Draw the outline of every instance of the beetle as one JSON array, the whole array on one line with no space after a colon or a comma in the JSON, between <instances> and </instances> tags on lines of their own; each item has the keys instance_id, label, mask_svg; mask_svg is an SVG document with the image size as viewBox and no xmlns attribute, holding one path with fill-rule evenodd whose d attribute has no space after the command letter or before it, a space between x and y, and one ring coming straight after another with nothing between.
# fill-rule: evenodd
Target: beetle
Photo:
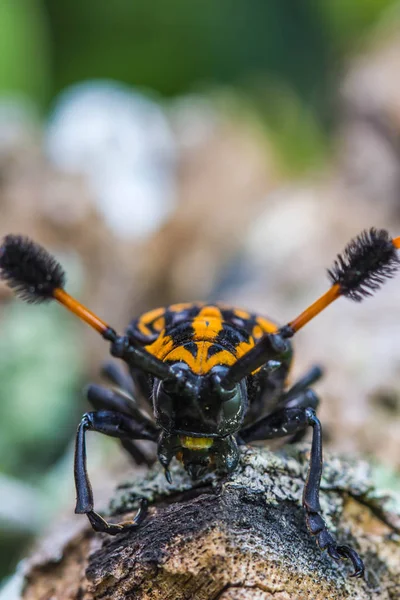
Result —
<instances>
[{"instance_id":1,"label":"beetle","mask_svg":"<svg viewBox=\"0 0 400 600\"><path fill-rule=\"evenodd\" d=\"M400 246L400 237L392 239L386 230L370 228L351 241L328 272L331 284L327 292L286 325L280 327L274 322L245 310L222 305L191 302L152 310L132 320L123 336L65 291L65 274L60 264L43 247L21 235L6 235L0 250L0 275L21 298L33 304L54 299L92 327L110 342L110 353L128 364L129 375L110 364L106 369L107 377L118 386L119 391L96 385L88 386L87 396L94 409L84 415L77 430L74 465L74 474L77 498L75 512L86 515L95 531L115 535L125 530L137 528L145 517L147 505L144 498L136 515L129 523L109 523L94 510L94 501L86 465L85 437L88 430L118 438L137 462L144 459L134 440L151 440L157 444L158 459L164 468L167 480L171 482L169 464L174 457L181 461L192 479L200 478L209 468L228 474L237 467L240 457L239 446L258 440L287 437L293 441L301 438L308 427L313 428L310 461L303 494L306 523L311 534L315 536L319 547L336 560L349 559L354 567L353 577L362 577L365 565L355 550L346 545L339 545L328 530L321 513L319 489L322 472L322 430L316 411L320 400L310 386L321 377L321 369L315 366L291 387L286 387L293 354L291 337L341 295L359 301L378 289L385 279L393 276L400 265L397 250ZM141 411L134 399L135 394L144 398L153 411L153 419Z\"/></svg>"}]
</instances>

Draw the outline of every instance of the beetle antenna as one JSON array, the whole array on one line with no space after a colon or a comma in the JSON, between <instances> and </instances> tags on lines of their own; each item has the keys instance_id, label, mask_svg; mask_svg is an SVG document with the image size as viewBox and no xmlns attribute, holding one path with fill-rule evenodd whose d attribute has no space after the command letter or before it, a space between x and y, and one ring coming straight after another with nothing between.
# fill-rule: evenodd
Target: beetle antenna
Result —
<instances>
[{"instance_id":1,"label":"beetle antenna","mask_svg":"<svg viewBox=\"0 0 400 600\"><path fill-rule=\"evenodd\" d=\"M269 366L286 354L290 350L285 343L285 338L290 338L305 325L339 297L344 296L358 302L379 289L386 279L393 277L400 267L400 260L396 253L400 247L400 237L392 239L386 230L372 228L363 231L360 235L349 242L342 254L337 256L333 266L328 272L332 285L330 289L293 320L273 333L264 335L257 344L232 365L219 384L223 387L229 388L263 365Z\"/></svg>"},{"instance_id":2,"label":"beetle antenna","mask_svg":"<svg viewBox=\"0 0 400 600\"><path fill-rule=\"evenodd\" d=\"M18 235L6 235L0 250L0 277L8 283L9 287L15 290L17 296L29 303L41 303L56 300L66 308L102 335L104 339L124 347L124 351L121 357L129 363L145 370L161 379L174 379L174 375L168 365L150 354L144 348L130 346L128 338L121 338L114 329L65 291L66 276L63 268L53 256L44 248L27 237Z\"/></svg>"},{"instance_id":3,"label":"beetle antenna","mask_svg":"<svg viewBox=\"0 0 400 600\"><path fill-rule=\"evenodd\" d=\"M0 250L0 275L15 292L17 296L29 303L44 303L54 299L88 324L106 338L112 341L117 335L113 329L93 313L67 293L64 289L66 278L65 271L55 258L44 248L27 237L18 235L6 235Z\"/></svg>"},{"instance_id":4,"label":"beetle antenna","mask_svg":"<svg viewBox=\"0 0 400 600\"><path fill-rule=\"evenodd\" d=\"M381 287L385 280L394 277L400 266L400 260L397 254L396 250L400 248L400 237L392 238L386 230L372 228L365 231L349 242L342 253L338 255L332 268L327 272L332 284L331 288L297 317L279 330L284 337L290 337L326 308L330 304L339 297L344 296L358 302L371 295Z\"/></svg>"}]
</instances>

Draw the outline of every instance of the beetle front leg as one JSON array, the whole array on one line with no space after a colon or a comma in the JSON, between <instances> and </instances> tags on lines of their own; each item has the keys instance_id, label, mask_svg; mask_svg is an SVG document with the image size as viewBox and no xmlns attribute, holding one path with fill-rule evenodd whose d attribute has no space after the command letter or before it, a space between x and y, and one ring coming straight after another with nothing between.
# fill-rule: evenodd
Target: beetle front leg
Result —
<instances>
[{"instance_id":1,"label":"beetle front leg","mask_svg":"<svg viewBox=\"0 0 400 600\"><path fill-rule=\"evenodd\" d=\"M290 404L286 407L277 410L273 413L262 418L239 431L239 437L243 442L248 443L259 440L264 440L284 437L291 434L296 434L305 430L310 424L307 419L305 410L310 409L315 409L318 405L319 401L318 397L313 390L307 389L295 398L290 400Z\"/></svg>"},{"instance_id":2,"label":"beetle front leg","mask_svg":"<svg viewBox=\"0 0 400 600\"><path fill-rule=\"evenodd\" d=\"M153 432L155 441L157 440L159 432L153 422L144 415L138 408L134 399L128 398L114 390L94 384L90 384L86 389L86 395L89 402L96 411L105 410L127 414L136 421L140 421L146 424L146 428L149 433ZM151 466L154 461L143 453L139 446L131 439L125 437L121 439L121 443L124 448L130 455L138 466L144 464Z\"/></svg>"},{"instance_id":3,"label":"beetle front leg","mask_svg":"<svg viewBox=\"0 0 400 600\"><path fill-rule=\"evenodd\" d=\"M313 433L311 451L310 463L303 495L303 503L306 513L306 524L311 534L316 536L317 542L319 546L322 550L327 550L329 555L335 560L344 559L349 559L353 562L354 570L352 577L361 577L364 573L364 566L363 562L357 553L350 547L346 545L337 545L335 540L329 531L321 515L321 509L319 499L320 482L322 473L322 433L321 424L313 409L306 408L304 412L309 425L313 427Z\"/></svg>"},{"instance_id":4,"label":"beetle front leg","mask_svg":"<svg viewBox=\"0 0 400 600\"><path fill-rule=\"evenodd\" d=\"M140 423L136 423L131 417L117 412L104 410L102 411L86 413L83 417L77 431L74 464L74 474L77 497L75 513L80 514L86 514L94 530L98 532L104 532L114 536L124 530L135 528L142 522L146 514L147 506L147 501L142 498L140 508L132 521L114 524L109 523L94 511L94 505L93 494L87 470L86 445L85 437L87 431L95 431L120 439L132 437L139 439L152 439Z\"/></svg>"},{"instance_id":5,"label":"beetle front leg","mask_svg":"<svg viewBox=\"0 0 400 600\"><path fill-rule=\"evenodd\" d=\"M289 391L282 396L282 400L280 402L280 407L285 409L300 408L311 408L315 410L318 408L319 402L318 396L310 389L299 390L303 386L308 385L311 378L315 381L315 375L319 375L322 371L317 367L313 367L310 371L306 373L304 377L299 380ZM298 443L304 439L307 433L307 428L297 430L287 441L288 444Z\"/></svg>"},{"instance_id":6,"label":"beetle front leg","mask_svg":"<svg viewBox=\"0 0 400 600\"><path fill-rule=\"evenodd\" d=\"M311 534L315 536L319 547L323 550L327 550L328 554L335 560L348 559L352 561L354 569L353 577L361 577L364 573L364 564L360 557L351 547L344 545L338 545L332 535L328 530L324 520L321 515L321 509L319 499L320 484L322 473L322 433L321 424L313 408L290 408L279 411L268 416L238 433L244 442L282 437L302 430L308 426L313 428L310 462L303 494L303 504L306 514L306 524ZM305 394L316 397L312 390L307 390Z\"/></svg>"}]
</instances>

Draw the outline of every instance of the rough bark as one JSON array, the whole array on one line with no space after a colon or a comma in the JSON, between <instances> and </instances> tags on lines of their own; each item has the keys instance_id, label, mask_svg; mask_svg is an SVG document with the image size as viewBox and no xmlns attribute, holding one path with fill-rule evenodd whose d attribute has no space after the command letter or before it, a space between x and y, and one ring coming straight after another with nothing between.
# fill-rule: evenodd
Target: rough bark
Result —
<instances>
[{"instance_id":1,"label":"rough bark","mask_svg":"<svg viewBox=\"0 0 400 600\"><path fill-rule=\"evenodd\" d=\"M197 600L288 600L314 599L400 599L400 511L393 498L379 493L371 485L366 464L330 456L325 461L321 495L323 513L327 523L342 544L349 544L359 552L366 564L366 577L361 580L350 579L351 566L344 562L336 563L319 550L305 527L301 498L308 457L309 446L299 445L274 453L260 448L244 450L240 467L233 475L219 479L213 473L193 485L178 463L172 467L173 485L168 485L159 466L155 467L143 481L121 485L112 503L111 514L127 514L135 508L139 496L146 496L151 504L148 517L138 530L113 537L96 535L88 528L67 534L59 545L51 537L24 567L24 600L92 600L96 599Z\"/></svg>"}]
</instances>

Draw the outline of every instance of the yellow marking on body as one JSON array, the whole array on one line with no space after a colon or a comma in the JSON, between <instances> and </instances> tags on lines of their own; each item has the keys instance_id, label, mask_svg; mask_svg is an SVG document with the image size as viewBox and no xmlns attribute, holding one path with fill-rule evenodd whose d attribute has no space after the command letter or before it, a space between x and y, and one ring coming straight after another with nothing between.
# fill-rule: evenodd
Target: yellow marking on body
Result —
<instances>
[{"instance_id":1,"label":"yellow marking on body","mask_svg":"<svg viewBox=\"0 0 400 600\"><path fill-rule=\"evenodd\" d=\"M194 306L202 306L205 304L202 302L188 302L184 303L179 303L171 305L168 307L169 311L174 312L180 312L193 307Z\"/></svg>"},{"instance_id":2,"label":"yellow marking on body","mask_svg":"<svg viewBox=\"0 0 400 600\"><path fill-rule=\"evenodd\" d=\"M153 323L153 329L158 332L161 332L165 327L165 317L163 316L158 317Z\"/></svg>"},{"instance_id":3,"label":"yellow marking on body","mask_svg":"<svg viewBox=\"0 0 400 600\"><path fill-rule=\"evenodd\" d=\"M173 362L185 362L194 373L200 375L208 373L215 365L223 365L230 366L236 362L236 357L230 352L224 349L208 358L208 352L210 347L214 346L214 344L210 342L202 341L196 343L197 349L196 357L194 357L190 351L186 349L184 345L172 349L164 359Z\"/></svg>"},{"instance_id":4,"label":"yellow marking on body","mask_svg":"<svg viewBox=\"0 0 400 600\"><path fill-rule=\"evenodd\" d=\"M163 332L161 332L158 338L151 344L145 346L145 349L151 354L161 360L164 360L166 356L170 353L174 346L174 342L172 338L167 335L163 335Z\"/></svg>"},{"instance_id":5,"label":"yellow marking on body","mask_svg":"<svg viewBox=\"0 0 400 600\"><path fill-rule=\"evenodd\" d=\"M196 360L196 364L194 367L198 369L197 373L207 373L214 367L218 365L223 365L230 366L236 362L235 356L230 352L224 349L208 358L208 352L210 347L214 346L214 344L209 342L198 342L199 351Z\"/></svg>"},{"instance_id":6,"label":"yellow marking on body","mask_svg":"<svg viewBox=\"0 0 400 600\"><path fill-rule=\"evenodd\" d=\"M251 335L257 342L264 334L264 332L260 325L255 325L253 328Z\"/></svg>"},{"instance_id":7,"label":"yellow marking on body","mask_svg":"<svg viewBox=\"0 0 400 600\"><path fill-rule=\"evenodd\" d=\"M251 349L253 348L255 344L253 339L251 338L250 337L249 342L245 342L245 341L239 343L235 348L235 350L236 358L239 359Z\"/></svg>"},{"instance_id":8,"label":"yellow marking on body","mask_svg":"<svg viewBox=\"0 0 400 600\"><path fill-rule=\"evenodd\" d=\"M145 335L151 335L153 333L149 327L153 321L164 315L165 309L163 308L159 308L153 310L146 313L141 316L138 322L138 328L141 333Z\"/></svg>"},{"instance_id":9,"label":"yellow marking on body","mask_svg":"<svg viewBox=\"0 0 400 600\"><path fill-rule=\"evenodd\" d=\"M278 328L276 324L262 317L256 317L256 322L257 324L253 327L252 334L251 334L254 341L256 343L262 338L264 334L269 333L274 333L278 331ZM259 367L259 368L252 372L251 374L254 375L263 367Z\"/></svg>"},{"instance_id":10,"label":"yellow marking on body","mask_svg":"<svg viewBox=\"0 0 400 600\"><path fill-rule=\"evenodd\" d=\"M184 362L195 372L194 370L196 359L189 350L186 349L184 345L175 347L171 349L168 353L163 359L170 361L179 362Z\"/></svg>"},{"instance_id":11,"label":"yellow marking on body","mask_svg":"<svg viewBox=\"0 0 400 600\"><path fill-rule=\"evenodd\" d=\"M233 311L235 316L242 319L247 320L251 317L250 313L244 310L235 308Z\"/></svg>"},{"instance_id":12,"label":"yellow marking on body","mask_svg":"<svg viewBox=\"0 0 400 600\"><path fill-rule=\"evenodd\" d=\"M187 343L195 342L197 349L196 357L183 344L177 345L173 335L166 335L165 328L165 308L156 309L144 314L138 322L138 327L143 334L147 335L159 332L158 338L151 344L144 347L151 354L161 360L175 362L185 362L193 373L200 375L207 374L217 365L231 366L239 359L254 347L255 343L266 333L275 333L278 329L276 324L263 317L256 317L256 323L253 328L248 341L240 342L233 350L227 350L221 347L220 351L208 357L209 349L213 346L218 335L224 328L224 323L219 306L197 303L183 303L171 305L168 310L175 313L181 312L196 306L200 309L198 315L192 319L188 316L188 321L193 329L193 335ZM244 310L233 308L235 316L246 320L251 318L251 314ZM258 373L256 369L252 374Z\"/></svg>"},{"instance_id":13,"label":"yellow marking on body","mask_svg":"<svg viewBox=\"0 0 400 600\"><path fill-rule=\"evenodd\" d=\"M222 319L221 311L220 310L217 306L211 305L205 305L207 306L203 306L203 307L199 313L196 318L211 318Z\"/></svg>"},{"instance_id":14,"label":"yellow marking on body","mask_svg":"<svg viewBox=\"0 0 400 600\"><path fill-rule=\"evenodd\" d=\"M192 450L201 450L208 449L212 446L214 442L213 438L198 437L196 438L183 435L179 437L183 448L186 448Z\"/></svg>"},{"instance_id":15,"label":"yellow marking on body","mask_svg":"<svg viewBox=\"0 0 400 600\"><path fill-rule=\"evenodd\" d=\"M257 317L256 320L257 324L260 326L264 333L276 333L278 330L278 326L274 323L265 318L261 317Z\"/></svg>"},{"instance_id":16,"label":"yellow marking on body","mask_svg":"<svg viewBox=\"0 0 400 600\"><path fill-rule=\"evenodd\" d=\"M194 341L214 341L216 337L221 331L223 327L222 315L218 307L214 306L204 306L196 317L192 320L192 326L194 331L193 338Z\"/></svg>"}]
</instances>

